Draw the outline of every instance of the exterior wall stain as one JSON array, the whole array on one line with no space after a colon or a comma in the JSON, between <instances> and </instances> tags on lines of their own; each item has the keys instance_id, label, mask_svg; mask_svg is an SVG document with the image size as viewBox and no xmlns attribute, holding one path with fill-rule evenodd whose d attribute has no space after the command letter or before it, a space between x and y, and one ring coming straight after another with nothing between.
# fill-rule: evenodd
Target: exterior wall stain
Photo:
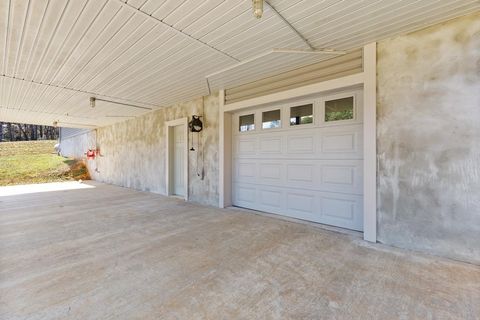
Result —
<instances>
[{"instance_id":1,"label":"exterior wall stain","mask_svg":"<svg viewBox=\"0 0 480 320\"><path fill-rule=\"evenodd\" d=\"M474 14L404 36L384 41L378 44L378 105L377 134L379 167L378 172L378 237L381 242L401 247L420 250L457 259L480 263L480 67L480 14Z\"/></svg>"},{"instance_id":2,"label":"exterior wall stain","mask_svg":"<svg viewBox=\"0 0 480 320\"><path fill-rule=\"evenodd\" d=\"M178 104L149 113L144 116L118 123L108 127L100 128L87 134L74 137L63 142L62 146L63 154L80 158L84 157L84 153L89 147L97 145L101 151L101 156L95 160L87 162L91 176L94 180L144 191L166 194L166 131L165 122L186 117L190 118L194 114L199 115L203 114L204 130L200 133L195 134L195 152L189 151L189 200L197 203L218 206L218 151L219 147L218 132L219 99L217 93L213 95ZM202 153L204 151L204 178L202 181ZM197 136L200 140L200 148L197 147ZM188 138L190 147L191 134Z\"/></svg>"}]
</instances>

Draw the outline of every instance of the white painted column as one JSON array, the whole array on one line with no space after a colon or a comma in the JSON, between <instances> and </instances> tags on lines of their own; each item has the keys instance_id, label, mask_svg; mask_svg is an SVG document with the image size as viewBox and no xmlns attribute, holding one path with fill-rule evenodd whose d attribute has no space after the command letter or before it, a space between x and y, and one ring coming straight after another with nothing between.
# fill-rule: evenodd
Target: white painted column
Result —
<instances>
[{"instance_id":1,"label":"white painted column","mask_svg":"<svg viewBox=\"0 0 480 320\"><path fill-rule=\"evenodd\" d=\"M372 43L364 46L364 240L374 242L376 242L377 236L377 176L376 134L376 47L376 43Z\"/></svg>"},{"instance_id":2,"label":"white painted column","mask_svg":"<svg viewBox=\"0 0 480 320\"><path fill-rule=\"evenodd\" d=\"M231 137L232 127L231 129L232 121L231 114L224 111L225 94L224 90L220 90L219 97L220 100L219 105L219 207L222 208L227 207L232 205L232 182L231 178L232 166L232 147L231 145L232 141Z\"/></svg>"}]
</instances>

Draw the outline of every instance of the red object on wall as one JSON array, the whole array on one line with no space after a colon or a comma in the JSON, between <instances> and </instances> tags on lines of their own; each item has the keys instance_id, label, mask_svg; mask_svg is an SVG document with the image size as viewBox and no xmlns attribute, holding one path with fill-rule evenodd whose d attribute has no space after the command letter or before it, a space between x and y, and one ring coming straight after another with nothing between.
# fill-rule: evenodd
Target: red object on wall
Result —
<instances>
[{"instance_id":1,"label":"red object on wall","mask_svg":"<svg viewBox=\"0 0 480 320\"><path fill-rule=\"evenodd\" d=\"M87 160L94 160L96 155L96 151L91 149L90 149L86 152Z\"/></svg>"}]
</instances>

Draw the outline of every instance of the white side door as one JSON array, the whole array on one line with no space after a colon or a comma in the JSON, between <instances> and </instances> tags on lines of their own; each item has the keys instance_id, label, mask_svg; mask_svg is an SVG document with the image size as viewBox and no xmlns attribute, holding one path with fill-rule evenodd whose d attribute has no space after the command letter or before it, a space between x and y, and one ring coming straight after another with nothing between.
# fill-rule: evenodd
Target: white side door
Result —
<instances>
[{"instance_id":1,"label":"white side door","mask_svg":"<svg viewBox=\"0 0 480 320\"><path fill-rule=\"evenodd\" d=\"M172 190L174 195L181 196L185 196L184 192L185 188L184 183L184 178L186 173L184 171L184 138L185 140L184 125L179 125L174 127L173 132L173 186Z\"/></svg>"}]
</instances>

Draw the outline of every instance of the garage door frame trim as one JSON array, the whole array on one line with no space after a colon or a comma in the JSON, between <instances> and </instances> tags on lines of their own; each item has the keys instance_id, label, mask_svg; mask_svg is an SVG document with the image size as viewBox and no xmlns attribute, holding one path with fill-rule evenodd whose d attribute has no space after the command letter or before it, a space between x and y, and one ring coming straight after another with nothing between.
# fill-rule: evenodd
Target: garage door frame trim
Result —
<instances>
[{"instance_id":1,"label":"garage door frame trim","mask_svg":"<svg viewBox=\"0 0 480 320\"><path fill-rule=\"evenodd\" d=\"M178 119L165 122L166 148L165 156L166 168L165 180L166 186L166 196L173 196L172 189L171 191L173 182L171 177L173 169L172 157L173 147L172 141L173 135L173 128L176 126L183 126L184 134L184 157L183 161L184 179L184 200L188 201L189 197L188 188L189 179L188 152L188 117Z\"/></svg>"},{"instance_id":2,"label":"garage door frame trim","mask_svg":"<svg viewBox=\"0 0 480 320\"><path fill-rule=\"evenodd\" d=\"M363 47L364 68L363 72L314 84L241 101L225 105L225 93L222 89L219 94L220 104L219 113L220 111L219 136L220 140L219 165L219 208L227 207L232 205L232 116L233 112L250 107L263 105L325 92L363 86L364 96L364 127L363 131L364 137L364 213L363 228L364 240L376 243L377 233L376 196L377 192L376 173L377 167L376 144L376 43L371 43Z\"/></svg>"}]
</instances>

